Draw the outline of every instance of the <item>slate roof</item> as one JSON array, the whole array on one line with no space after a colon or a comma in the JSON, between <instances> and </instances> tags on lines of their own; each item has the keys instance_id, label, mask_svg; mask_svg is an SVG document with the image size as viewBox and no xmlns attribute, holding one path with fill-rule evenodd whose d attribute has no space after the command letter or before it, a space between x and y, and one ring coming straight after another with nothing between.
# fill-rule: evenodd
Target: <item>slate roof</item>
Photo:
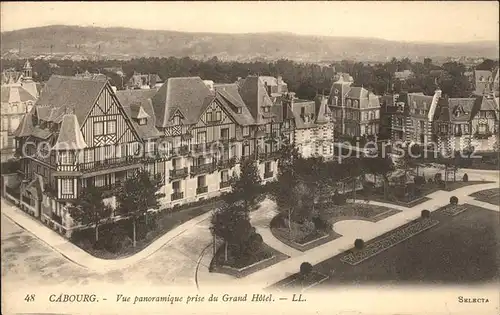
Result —
<instances>
[{"instance_id":1,"label":"slate roof","mask_svg":"<svg viewBox=\"0 0 500 315\"><path fill-rule=\"evenodd\" d=\"M245 126L251 125L255 123L254 119L251 114L246 105L243 101L238 91L238 86L235 84L226 84L222 85L215 85L214 87L216 91L216 98L221 105L228 111L238 124ZM238 113L238 109L241 109L241 113Z\"/></svg>"},{"instance_id":2,"label":"slate roof","mask_svg":"<svg viewBox=\"0 0 500 315\"><path fill-rule=\"evenodd\" d=\"M450 109L451 117L453 121L468 121L470 120L476 98L449 98L449 105ZM459 112L460 115L456 116L455 113ZM463 111L459 110L462 109Z\"/></svg>"},{"instance_id":3,"label":"slate roof","mask_svg":"<svg viewBox=\"0 0 500 315\"><path fill-rule=\"evenodd\" d=\"M81 78L53 75L46 83L36 104L37 107L43 107L45 106L55 108L60 107L72 109L78 119L80 125L83 123L88 113L94 104L103 88L107 85L107 80L99 77L95 78Z\"/></svg>"},{"instance_id":4,"label":"slate roof","mask_svg":"<svg viewBox=\"0 0 500 315\"><path fill-rule=\"evenodd\" d=\"M273 103L266 90L262 80L260 80L258 76L249 76L243 81L242 81L239 89L239 93L242 99L247 106L252 116L257 124L263 123L262 108L264 106L273 106Z\"/></svg>"},{"instance_id":5,"label":"slate roof","mask_svg":"<svg viewBox=\"0 0 500 315\"><path fill-rule=\"evenodd\" d=\"M1 102L4 103L13 103L18 102L20 103L30 101L35 101L36 99L34 96L21 86L1 86Z\"/></svg>"},{"instance_id":6,"label":"slate roof","mask_svg":"<svg viewBox=\"0 0 500 315\"><path fill-rule=\"evenodd\" d=\"M13 133L15 137L25 137L31 135L32 132L34 128L33 123L32 116L35 110L35 108L33 108L29 114L24 115L17 129Z\"/></svg>"},{"instance_id":7,"label":"slate roof","mask_svg":"<svg viewBox=\"0 0 500 315\"><path fill-rule=\"evenodd\" d=\"M433 96L424 95L420 93L408 93L407 96L407 101L406 103L410 108L422 110L429 110L430 107L432 103L433 97Z\"/></svg>"},{"instance_id":8,"label":"slate roof","mask_svg":"<svg viewBox=\"0 0 500 315\"><path fill-rule=\"evenodd\" d=\"M52 150L81 150L87 148L87 145L81 132L80 126L78 122L78 119L75 114L65 114L62 121L58 137L56 144L52 148Z\"/></svg>"},{"instance_id":9,"label":"slate roof","mask_svg":"<svg viewBox=\"0 0 500 315\"><path fill-rule=\"evenodd\" d=\"M123 107L128 116L134 118L139 119L139 113L148 115L145 125L139 125L135 119L131 119L132 123L142 139L150 139L160 137L161 134L156 127L156 118L151 99L156 94L157 90L122 90L116 92L116 96Z\"/></svg>"},{"instance_id":10,"label":"slate roof","mask_svg":"<svg viewBox=\"0 0 500 315\"><path fill-rule=\"evenodd\" d=\"M214 98L213 94L204 83L200 77L179 77L177 78L169 78L159 89L152 99L152 103L156 119L156 126L161 127L166 127L170 125L170 120L175 112L179 110L185 119L182 123L187 124L195 124L205 108L208 104L207 99L211 97Z\"/></svg>"}]
</instances>

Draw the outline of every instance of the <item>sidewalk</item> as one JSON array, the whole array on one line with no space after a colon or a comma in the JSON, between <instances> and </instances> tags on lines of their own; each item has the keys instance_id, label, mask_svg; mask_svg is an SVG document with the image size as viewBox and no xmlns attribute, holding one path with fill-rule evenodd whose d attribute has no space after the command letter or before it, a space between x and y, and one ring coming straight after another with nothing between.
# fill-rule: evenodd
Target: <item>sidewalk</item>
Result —
<instances>
[{"instance_id":1,"label":"sidewalk","mask_svg":"<svg viewBox=\"0 0 500 315\"><path fill-rule=\"evenodd\" d=\"M7 217L42 241L50 247L71 261L80 266L93 271L104 273L113 270L122 269L130 266L148 257L186 231L192 228L210 217L211 212L206 213L195 218L171 230L141 251L129 257L112 260L101 259L93 256L73 244L63 237L47 227L40 222L24 213L23 211L9 204L2 198L1 201L1 212Z\"/></svg>"},{"instance_id":2,"label":"sidewalk","mask_svg":"<svg viewBox=\"0 0 500 315\"><path fill-rule=\"evenodd\" d=\"M354 242L355 238L361 238L367 241L373 239L421 216L421 211L426 209L432 212L449 203L449 198L456 195L459 199L459 204L467 203L481 205L488 209L499 211L498 207L491 205L479 202L468 196L475 192L487 189L498 188L498 182L495 183L471 185L457 189L451 192L443 191L438 191L426 196L432 199L411 208L408 208L386 203L369 201L368 204L374 204L396 209L403 211L371 225L364 229L357 232L357 236L343 236L337 239L302 253L302 254L288 259L241 279L233 279L233 283L238 285L251 286L268 287L280 281L288 275L298 272L301 263L306 261L314 265L342 253L352 247ZM491 178L497 181L499 178ZM363 203L366 201L358 201Z\"/></svg>"}]
</instances>

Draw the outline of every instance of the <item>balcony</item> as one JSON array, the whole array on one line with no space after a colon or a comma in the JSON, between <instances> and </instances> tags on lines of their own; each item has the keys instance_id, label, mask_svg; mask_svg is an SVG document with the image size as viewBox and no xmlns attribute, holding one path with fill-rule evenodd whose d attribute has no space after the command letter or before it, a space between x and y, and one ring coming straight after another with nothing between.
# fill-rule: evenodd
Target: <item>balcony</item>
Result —
<instances>
[{"instance_id":1,"label":"balcony","mask_svg":"<svg viewBox=\"0 0 500 315\"><path fill-rule=\"evenodd\" d=\"M125 157L115 158L98 161L80 163L76 165L76 170L85 173L98 171L113 168L131 165L137 164L139 166L142 162L143 159L129 156ZM75 170L75 166L71 165L59 165L58 168L59 171L71 171Z\"/></svg>"},{"instance_id":2,"label":"balcony","mask_svg":"<svg viewBox=\"0 0 500 315\"><path fill-rule=\"evenodd\" d=\"M225 169L229 169L235 166L236 162L236 158L234 157L233 157L229 159L224 159L219 161L218 164L218 169L220 170Z\"/></svg>"},{"instance_id":3,"label":"balcony","mask_svg":"<svg viewBox=\"0 0 500 315\"><path fill-rule=\"evenodd\" d=\"M205 143L193 144L192 147L192 151L195 153L199 153L210 152L212 148L212 145L214 145L214 142L209 142L211 143Z\"/></svg>"},{"instance_id":4,"label":"balcony","mask_svg":"<svg viewBox=\"0 0 500 315\"><path fill-rule=\"evenodd\" d=\"M272 178L273 176L273 171L266 171L268 172L264 172L264 179Z\"/></svg>"},{"instance_id":5,"label":"balcony","mask_svg":"<svg viewBox=\"0 0 500 315\"><path fill-rule=\"evenodd\" d=\"M185 145L183 146L174 148L170 150L170 155L174 157L180 156L184 156L188 155L190 151L189 146Z\"/></svg>"},{"instance_id":6,"label":"balcony","mask_svg":"<svg viewBox=\"0 0 500 315\"><path fill-rule=\"evenodd\" d=\"M184 193L182 192L175 192L171 194L171 201L180 200L178 199L183 199L184 197Z\"/></svg>"},{"instance_id":7,"label":"balcony","mask_svg":"<svg viewBox=\"0 0 500 315\"><path fill-rule=\"evenodd\" d=\"M200 187L197 187L196 192L196 194L200 194L207 193L208 191L208 186L204 186Z\"/></svg>"},{"instance_id":8,"label":"balcony","mask_svg":"<svg viewBox=\"0 0 500 315\"><path fill-rule=\"evenodd\" d=\"M263 152L259 153L259 160L267 160L278 159L280 156L280 151L275 151L271 152Z\"/></svg>"},{"instance_id":9,"label":"balcony","mask_svg":"<svg viewBox=\"0 0 500 315\"><path fill-rule=\"evenodd\" d=\"M189 168L185 167L183 168L182 168L170 170L169 174L170 176L170 180L174 180L187 177L188 173L188 169Z\"/></svg>"},{"instance_id":10,"label":"balcony","mask_svg":"<svg viewBox=\"0 0 500 315\"><path fill-rule=\"evenodd\" d=\"M211 163L196 165L191 166L191 175L193 175L193 176L202 174L207 173L213 173L216 169L217 166L216 163L211 162Z\"/></svg>"},{"instance_id":11,"label":"balcony","mask_svg":"<svg viewBox=\"0 0 500 315\"><path fill-rule=\"evenodd\" d=\"M230 181L224 181L222 182L221 182L219 186L221 190L222 189L227 188L231 186L231 185Z\"/></svg>"}]
</instances>

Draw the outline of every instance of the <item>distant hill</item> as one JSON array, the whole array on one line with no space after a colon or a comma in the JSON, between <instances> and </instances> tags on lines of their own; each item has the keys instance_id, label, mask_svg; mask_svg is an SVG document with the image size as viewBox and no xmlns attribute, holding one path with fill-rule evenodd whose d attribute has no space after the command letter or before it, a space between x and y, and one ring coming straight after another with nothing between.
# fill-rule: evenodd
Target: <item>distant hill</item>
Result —
<instances>
[{"instance_id":1,"label":"distant hill","mask_svg":"<svg viewBox=\"0 0 500 315\"><path fill-rule=\"evenodd\" d=\"M384 61L393 57L399 58L406 57L412 58L437 57L475 57L498 58L499 51L498 42L478 42L454 44L419 43L397 42L371 38L356 38L296 35L291 33L216 34L212 33L193 33L169 31L157 31L126 28L103 28L54 25L6 32L1 33L1 53L3 57L31 57L51 54L60 56L69 55L78 55L87 56L99 54L107 58L128 59L134 57L181 57L188 56L193 58L204 59L216 56L221 59L245 61L258 59L273 60L284 58L300 61L338 60L347 59L357 60Z\"/></svg>"}]
</instances>

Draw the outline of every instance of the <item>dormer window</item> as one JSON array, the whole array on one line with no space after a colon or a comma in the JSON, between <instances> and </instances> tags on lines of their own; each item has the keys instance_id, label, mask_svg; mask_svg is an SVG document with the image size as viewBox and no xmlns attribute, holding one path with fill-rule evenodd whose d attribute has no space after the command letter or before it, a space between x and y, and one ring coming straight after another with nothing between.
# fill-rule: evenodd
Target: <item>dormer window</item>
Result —
<instances>
[{"instance_id":1,"label":"dormer window","mask_svg":"<svg viewBox=\"0 0 500 315\"><path fill-rule=\"evenodd\" d=\"M236 111L238 114L242 114L242 108L240 107L238 107Z\"/></svg>"},{"instance_id":2,"label":"dormer window","mask_svg":"<svg viewBox=\"0 0 500 315\"><path fill-rule=\"evenodd\" d=\"M270 107L269 106L265 106L264 108L264 112L267 113L270 111Z\"/></svg>"},{"instance_id":3,"label":"dormer window","mask_svg":"<svg viewBox=\"0 0 500 315\"><path fill-rule=\"evenodd\" d=\"M147 121L147 119L145 118L140 118L142 119L138 119L138 124L141 125L146 125Z\"/></svg>"}]
</instances>

